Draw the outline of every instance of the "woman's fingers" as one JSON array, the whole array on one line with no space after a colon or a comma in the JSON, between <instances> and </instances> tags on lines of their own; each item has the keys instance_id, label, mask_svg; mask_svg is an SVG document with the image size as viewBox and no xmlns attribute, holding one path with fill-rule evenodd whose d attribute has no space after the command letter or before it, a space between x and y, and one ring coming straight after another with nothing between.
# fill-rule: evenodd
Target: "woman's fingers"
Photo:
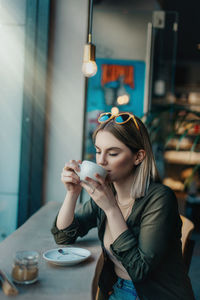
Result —
<instances>
[{"instance_id":1,"label":"woman's fingers","mask_svg":"<svg viewBox=\"0 0 200 300\"><path fill-rule=\"evenodd\" d=\"M79 178L79 177L74 171L70 170L63 170L62 173L64 176L73 176L75 178Z\"/></svg>"},{"instance_id":2,"label":"woman's fingers","mask_svg":"<svg viewBox=\"0 0 200 300\"><path fill-rule=\"evenodd\" d=\"M103 185L105 184L105 179L97 173L96 172L95 176L100 184Z\"/></svg>"},{"instance_id":3,"label":"woman's fingers","mask_svg":"<svg viewBox=\"0 0 200 300\"><path fill-rule=\"evenodd\" d=\"M68 184L66 183L70 183L79 184L80 182L76 179L72 177L61 177L61 180L62 182Z\"/></svg>"},{"instance_id":4,"label":"woman's fingers","mask_svg":"<svg viewBox=\"0 0 200 300\"><path fill-rule=\"evenodd\" d=\"M79 184L80 182L80 181L72 177L62 176L61 179L62 182L68 184L68 183L71 184L71 183L75 184Z\"/></svg>"},{"instance_id":5,"label":"woman's fingers","mask_svg":"<svg viewBox=\"0 0 200 300\"><path fill-rule=\"evenodd\" d=\"M66 171L64 170L61 174L61 180L65 182L65 183L69 182L70 183L76 183L76 184L80 183L80 179L77 174L71 171Z\"/></svg>"},{"instance_id":6,"label":"woman's fingers","mask_svg":"<svg viewBox=\"0 0 200 300\"><path fill-rule=\"evenodd\" d=\"M95 176L97 179L98 180L93 180L92 178L88 177L85 178L85 180L89 182L91 184L97 188L101 188L105 187L105 181L103 177L96 173Z\"/></svg>"},{"instance_id":7,"label":"woman's fingers","mask_svg":"<svg viewBox=\"0 0 200 300\"><path fill-rule=\"evenodd\" d=\"M68 191L69 191L80 194L82 188L80 185L80 179L78 175L78 173L80 170L79 165L81 162L80 160L76 161L77 160L70 160L69 162L65 163L65 165L61 173L61 182L64 184Z\"/></svg>"},{"instance_id":8,"label":"woman's fingers","mask_svg":"<svg viewBox=\"0 0 200 300\"><path fill-rule=\"evenodd\" d=\"M103 185L104 181L102 181L102 186L101 183L96 181L89 177L86 177L85 179L88 183L81 181L80 185L87 191L90 196L94 196L92 195L96 192L94 191L104 191L105 186L104 183Z\"/></svg>"},{"instance_id":9,"label":"woman's fingers","mask_svg":"<svg viewBox=\"0 0 200 300\"><path fill-rule=\"evenodd\" d=\"M70 170L79 172L80 170L79 163L81 163L81 161L70 160L70 161L66 163L63 169L63 171L66 170Z\"/></svg>"},{"instance_id":10,"label":"woman's fingers","mask_svg":"<svg viewBox=\"0 0 200 300\"><path fill-rule=\"evenodd\" d=\"M88 183L96 188L102 187L100 183L101 182L98 182L89 177L85 177L85 180L89 182Z\"/></svg>"},{"instance_id":11,"label":"woman's fingers","mask_svg":"<svg viewBox=\"0 0 200 300\"><path fill-rule=\"evenodd\" d=\"M96 188L95 187L88 184L82 181L81 181L80 185L87 191L90 196L92 196Z\"/></svg>"}]
</instances>

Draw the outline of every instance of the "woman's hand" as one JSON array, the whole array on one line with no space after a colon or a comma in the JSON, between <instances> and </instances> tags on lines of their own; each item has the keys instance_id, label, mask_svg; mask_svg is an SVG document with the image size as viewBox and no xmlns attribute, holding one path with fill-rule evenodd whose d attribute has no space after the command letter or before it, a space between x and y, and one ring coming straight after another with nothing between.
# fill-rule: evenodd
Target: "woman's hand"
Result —
<instances>
[{"instance_id":1,"label":"woman's hand","mask_svg":"<svg viewBox=\"0 0 200 300\"><path fill-rule=\"evenodd\" d=\"M100 208L104 210L105 214L106 213L110 210L114 209L119 207L118 206L115 197L111 188L108 181L98 174L94 174L97 179L97 181L94 180L89 177L86 177L85 180L89 182L87 183L89 184L82 182L80 184L88 193Z\"/></svg>"},{"instance_id":2,"label":"woman's hand","mask_svg":"<svg viewBox=\"0 0 200 300\"><path fill-rule=\"evenodd\" d=\"M110 186L108 180L105 179L98 174L95 175L98 181L97 182L92 179L88 177L84 178L88 181L88 184L83 182L79 183L88 193L93 199L98 206L104 211L107 217L108 222L111 234L113 238L113 240L116 240L121 234L122 233L128 229L127 225L122 214L120 209L116 201L116 199Z\"/></svg>"},{"instance_id":3,"label":"woman's hand","mask_svg":"<svg viewBox=\"0 0 200 300\"><path fill-rule=\"evenodd\" d=\"M68 191L68 192L73 193L79 195L81 191L82 188L80 184L80 179L78 175L77 176L76 171L80 171L79 164L81 161L70 160L69 162L65 164L65 166L62 171L61 176L61 180L64 184Z\"/></svg>"}]
</instances>

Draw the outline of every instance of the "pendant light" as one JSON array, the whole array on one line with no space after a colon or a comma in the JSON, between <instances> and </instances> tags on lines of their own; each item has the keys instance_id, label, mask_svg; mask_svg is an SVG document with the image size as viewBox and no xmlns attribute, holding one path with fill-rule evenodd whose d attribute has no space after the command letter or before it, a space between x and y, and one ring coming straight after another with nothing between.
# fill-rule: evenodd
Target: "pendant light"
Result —
<instances>
[{"instance_id":1,"label":"pendant light","mask_svg":"<svg viewBox=\"0 0 200 300\"><path fill-rule=\"evenodd\" d=\"M119 80L119 88L117 90L117 101L118 105L124 105L128 104L130 100L130 96L128 92L126 91L124 83L124 76L120 76L118 80Z\"/></svg>"},{"instance_id":2,"label":"pendant light","mask_svg":"<svg viewBox=\"0 0 200 300\"><path fill-rule=\"evenodd\" d=\"M93 7L93 0L89 0L89 24L88 41L87 43L84 47L83 63L82 67L82 71L85 77L90 77L94 76L97 72L97 66L95 60L95 46L96 45L92 44L92 25Z\"/></svg>"}]
</instances>

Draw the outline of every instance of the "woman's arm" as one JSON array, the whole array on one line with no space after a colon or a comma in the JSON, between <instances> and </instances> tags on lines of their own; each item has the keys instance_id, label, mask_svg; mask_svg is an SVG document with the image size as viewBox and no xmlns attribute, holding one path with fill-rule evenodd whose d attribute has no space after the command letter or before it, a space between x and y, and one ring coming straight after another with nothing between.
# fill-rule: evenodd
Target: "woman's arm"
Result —
<instances>
[{"instance_id":1,"label":"woman's arm","mask_svg":"<svg viewBox=\"0 0 200 300\"><path fill-rule=\"evenodd\" d=\"M76 205L77 199L78 199L78 195L68 192L66 195L66 196L58 214L56 224L57 228L60 230L67 228L72 222L74 218L74 213Z\"/></svg>"},{"instance_id":2,"label":"woman's arm","mask_svg":"<svg viewBox=\"0 0 200 300\"><path fill-rule=\"evenodd\" d=\"M164 258L167 253L169 254L170 250L174 245L174 243L178 243L179 235L181 224L179 217L177 203L174 193L166 188L161 188L161 190L148 199L148 203L144 208L141 218L140 226L136 228L130 228L123 232L114 242L111 246L112 251L118 260L120 260L134 282L139 282L144 280L152 270L154 270Z\"/></svg>"},{"instance_id":3,"label":"woman's arm","mask_svg":"<svg viewBox=\"0 0 200 300\"><path fill-rule=\"evenodd\" d=\"M97 226L98 207L97 206L91 198L90 200L86 202L75 212L74 217L72 221L68 227L62 229L58 229L57 225L56 227L57 221L57 217L55 218L51 231L57 244L71 244L75 242L77 238L78 237L82 237L87 234L90 229Z\"/></svg>"},{"instance_id":4,"label":"woman's arm","mask_svg":"<svg viewBox=\"0 0 200 300\"><path fill-rule=\"evenodd\" d=\"M76 172L80 170L79 165L80 161L71 160L67 163L66 163L62 171L61 176L61 180L62 182L65 186L67 190L67 193L63 203L58 214L56 224L57 228L61 230L67 227L72 223L74 216L74 214L76 203L82 189L80 185L80 179Z\"/></svg>"},{"instance_id":5,"label":"woman's arm","mask_svg":"<svg viewBox=\"0 0 200 300\"><path fill-rule=\"evenodd\" d=\"M145 279L149 273L157 267L160 262L172 247L172 244L179 243L179 234L181 225L178 210L177 200L172 190L162 185L155 185L146 197L135 201L145 201L145 205L138 205L140 212L139 211L140 225L136 227L130 223L126 223L118 207L114 196L105 181L97 175L98 183L95 183L91 178L85 178L94 187L89 189L87 184L81 183L81 185L85 188L96 203L105 213L107 217L111 233L114 239L111 249L116 258L121 262L134 282L139 282ZM134 206L136 208L136 202ZM136 212L135 217L137 217Z\"/></svg>"},{"instance_id":6,"label":"woman's arm","mask_svg":"<svg viewBox=\"0 0 200 300\"><path fill-rule=\"evenodd\" d=\"M87 176L86 179L90 184L90 187L87 183L81 182L81 186L84 188L99 207L105 212L108 222L113 239L115 239L128 228L120 209L116 201L115 194L114 196L113 191L109 183L103 178L98 174L96 174L97 182Z\"/></svg>"}]
</instances>

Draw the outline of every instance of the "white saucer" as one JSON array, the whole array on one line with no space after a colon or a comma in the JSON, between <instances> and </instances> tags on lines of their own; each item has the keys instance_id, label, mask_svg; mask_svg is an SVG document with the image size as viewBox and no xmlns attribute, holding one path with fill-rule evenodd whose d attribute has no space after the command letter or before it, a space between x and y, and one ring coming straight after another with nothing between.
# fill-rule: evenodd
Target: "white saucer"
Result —
<instances>
[{"instance_id":1,"label":"white saucer","mask_svg":"<svg viewBox=\"0 0 200 300\"><path fill-rule=\"evenodd\" d=\"M73 247L64 247L66 248L61 248L53 249L49 250L44 253L43 254L43 258L47 261L53 264L58 265L67 266L74 265L86 260L87 259L91 256L91 252L89 250L81 248ZM58 252L59 249L62 249L66 254L64 255Z\"/></svg>"}]
</instances>

